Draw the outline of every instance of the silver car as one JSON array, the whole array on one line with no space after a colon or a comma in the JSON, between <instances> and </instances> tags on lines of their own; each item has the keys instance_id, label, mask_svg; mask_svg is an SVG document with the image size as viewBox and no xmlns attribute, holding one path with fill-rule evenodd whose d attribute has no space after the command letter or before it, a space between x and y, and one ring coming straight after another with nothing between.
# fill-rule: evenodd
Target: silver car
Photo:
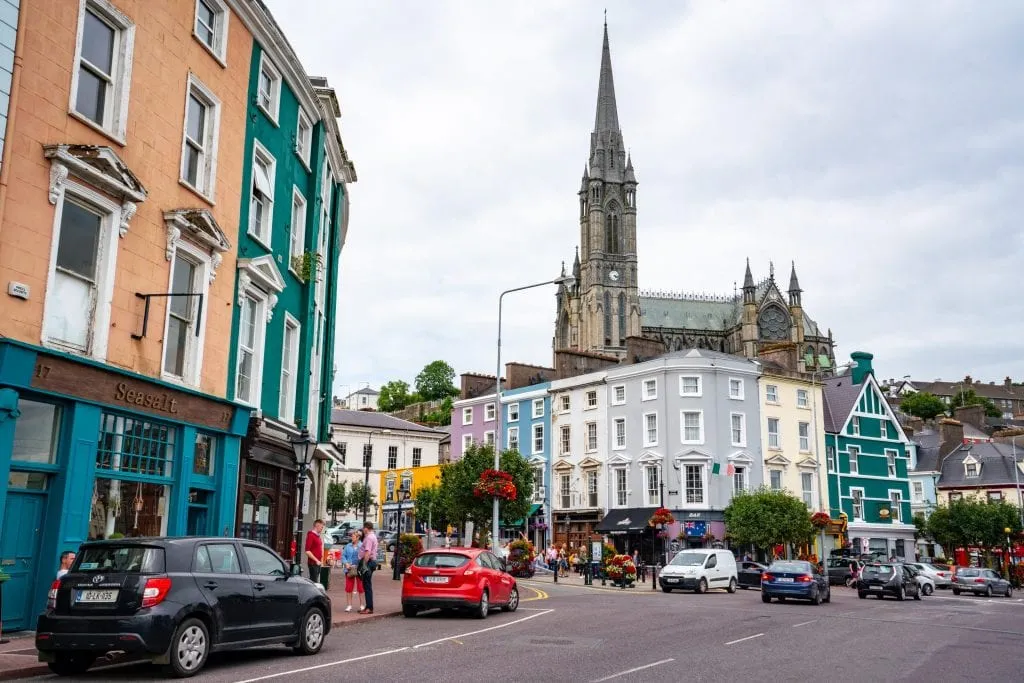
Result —
<instances>
[{"instance_id":1,"label":"silver car","mask_svg":"<svg viewBox=\"0 0 1024 683\"><path fill-rule=\"evenodd\" d=\"M1004 579L991 569L979 568L962 568L957 571L952 587L953 595L958 595L962 592L972 592L976 595L990 597L994 595L1000 595L1008 598L1012 597L1012 587L1009 581Z\"/></svg>"},{"instance_id":2,"label":"silver car","mask_svg":"<svg viewBox=\"0 0 1024 683\"><path fill-rule=\"evenodd\" d=\"M950 588L952 585L952 572L938 568L933 565L926 563L911 563L907 565L926 577L932 581L935 588Z\"/></svg>"}]
</instances>

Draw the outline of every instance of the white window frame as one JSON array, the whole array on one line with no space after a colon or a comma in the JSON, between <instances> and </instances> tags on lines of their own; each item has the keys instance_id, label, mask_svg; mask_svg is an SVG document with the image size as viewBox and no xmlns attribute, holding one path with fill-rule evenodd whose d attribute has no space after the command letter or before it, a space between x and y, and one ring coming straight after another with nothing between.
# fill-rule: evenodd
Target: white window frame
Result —
<instances>
[{"instance_id":1,"label":"white window frame","mask_svg":"<svg viewBox=\"0 0 1024 683\"><path fill-rule=\"evenodd\" d=\"M474 440L473 434L463 434L462 441L463 455L472 447Z\"/></svg>"},{"instance_id":2,"label":"white window frame","mask_svg":"<svg viewBox=\"0 0 1024 683\"><path fill-rule=\"evenodd\" d=\"M797 389L797 407L802 408L809 408L809 392L805 389Z\"/></svg>"},{"instance_id":3,"label":"white window frame","mask_svg":"<svg viewBox=\"0 0 1024 683\"><path fill-rule=\"evenodd\" d=\"M643 414L643 429L642 442L645 447L653 447L658 445L659 437L659 433L658 416L657 412L648 412ZM654 439L650 439L650 432L649 419L653 417L654 419Z\"/></svg>"},{"instance_id":4,"label":"white window frame","mask_svg":"<svg viewBox=\"0 0 1024 683\"><path fill-rule=\"evenodd\" d=\"M543 418L545 413L544 406L544 399L540 398L532 400L532 418Z\"/></svg>"},{"instance_id":5,"label":"white window frame","mask_svg":"<svg viewBox=\"0 0 1024 683\"><path fill-rule=\"evenodd\" d=\"M135 23L107 0L80 0L74 61L69 100L69 114L79 121L121 144L125 144L135 35ZM76 110L85 16L87 9L114 29L115 37L112 53L111 72L105 103L104 122L98 123Z\"/></svg>"},{"instance_id":6,"label":"white window frame","mask_svg":"<svg viewBox=\"0 0 1024 683\"><path fill-rule=\"evenodd\" d=\"M855 446L847 446L848 459L849 465L849 474L854 475L859 475L859 462L860 448Z\"/></svg>"},{"instance_id":7,"label":"white window frame","mask_svg":"<svg viewBox=\"0 0 1024 683\"><path fill-rule=\"evenodd\" d=\"M680 396L689 397L701 397L703 386L702 377L699 375L680 375L679 380L679 388ZM684 383L688 380L696 380L696 391L687 391Z\"/></svg>"},{"instance_id":8,"label":"white window frame","mask_svg":"<svg viewBox=\"0 0 1024 683\"><path fill-rule=\"evenodd\" d=\"M297 257L301 257L305 250L305 236L307 217L307 202L305 197L297 186L293 186L292 199L290 214L289 241L288 270L299 280L300 275L295 262Z\"/></svg>"},{"instance_id":9,"label":"white window frame","mask_svg":"<svg viewBox=\"0 0 1024 683\"><path fill-rule=\"evenodd\" d=\"M851 422L851 431L853 436L860 436L861 432L860 427L860 418L857 416L853 416Z\"/></svg>"},{"instance_id":10,"label":"white window frame","mask_svg":"<svg viewBox=\"0 0 1024 683\"><path fill-rule=\"evenodd\" d=\"M728 380L728 395L731 400L743 400L745 391L743 379L731 377ZM733 390L735 382L738 387L738 391L734 394Z\"/></svg>"},{"instance_id":11,"label":"white window frame","mask_svg":"<svg viewBox=\"0 0 1024 683\"><path fill-rule=\"evenodd\" d=\"M519 406L518 402L508 404L507 409L507 422L515 422L519 420Z\"/></svg>"},{"instance_id":12,"label":"white window frame","mask_svg":"<svg viewBox=\"0 0 1024 683\"><path fill-rule=\"evenodd\" d=\"M626 387L624 384L612 387L612 396L611 405L624 405L626 402Z\"/></svg>"},{"instance_id":13,"label":"white window frame","mask_svg":"<svg viewBox=\"0 0 1024 683\"><path fill-rule=\"evenodd\" d=\"M265 342L266 338L268 295L256 287L249 287L239 292L239 298L250 298L255 302L254 337L252 372L250 379L251 394L248 400L238 396L238 386L242 356L240 349L236 352L235 375L233 391L235 400L258 409L261 407ZM241 312L239 322L239 334L236 342L241 348Z\"/></svg>"},{"instance_id":14,"label":"white window frame","mask_svg":"<svg viewBox=\"0 0 1024 683\"><path fill-rule=\"evenodd\" d=\"M784 488L783 475L783 470L773 468L769 470L768 486L772 490L780 490ZM778 474L778 487L774 486L773 477Z\"/></svg>"},{"instance_id":15,"label":"white window frame","mask_svg":"<svg viewBox=\"0 0 1024 683\"><path fill-rule=\"evenodd\" d=\"M484 408L485 412L484 418L484 422L491 422L495 421L496 417L496 403L487 403Z\"/></svg>"},{"instance_id":16,"label":"white window frame","mask_svg":"<svg viewBox=\"0 0 1024 683\"><path fill-rule=\"evenodd\" d=\"M506 444L508 449L511 450L519 451L519 426L513 426L507 428L507 435Z\"/></svg>"},{"instance_id":17,"label":"white window frame","mask_svg":"<svg viewBox=\"0 0 1024 683\"><path fill-rule=\"evenodd\" d=\"M849 491L850 493L852 518L856 520L864 520L864 489L861 487L850 487ZM859 494L859 504L858 502L858 498L855 493ZM860 508L859 513L858 512L858 507Z\"/></svg>"},{"instance_id":18,"label":"white window frame","mask_svg":"<svg viewBox=\"0 0 1024 683\"><path fill-rule=\"evenodd\" d=\"M249 236L270 252L271 250L272 231L276 184L276 158L258 140L254 140L254 144L251 169L251 174L248 191L249 202L248 207L249 211L247 232ZM257 171L257 160L262 160L268 170L269 196L265 198L266 205L264 209L263 220L258 228L259 232L254 232L252 210L256 182L255 178Z\"/></svg>"},{"instance_id":19,"label":"white window frame","mask_svg":"<svg viewBox=\"0 0 1024 683\"><path fill-rule=\"evenodd\" d=\"M747 443L746 417L744 413L732 412L730 415L730 436L732 445L738 447L745 447ZM739 417L739 425L740 437L737 441L735 437L735 419Z\"/></svg>"},{"instance_id":20,"label":"white window frame","mask_svg":"<svg viewBox=\"0 0 1024 683\"><path fill-rule=\"evenodd\" d=\"M770 384L766 384L765 400L768 403L776 404L779 403L779 398L778 385Z\"/></svg>"},{"instance_id":21,"label":"white window frame","mask_svg":"<svg viewBox=\"0 0 1024 683\"><path fill-rule=\"evenodd\" d=\"M996 490L990 490L986 492L987 501L997 502L1003 500L1002 491Z\"/></svg>"},{"instance_id":22,"label":"white window frame","mask_svg":"<svg viewBox=\"0 0 1024 683\"><path fill-rule=\"evenodd\" d=\"M558 399L559 407L559 412L562 414L570 412L571 408L571 397L568 393L559 395Z\"/></svg>"},{"instance_id":23,"label":"white window frame","mask_svg":"<svg viewBox=\"0 0 1024 683\"><path fill-rule=\"evenodd\" d=\"M628 468L624 467L612 467L614 490L613 488L614 498L612 507L623 508L628 506L629 496Z\"/></svg>"},{"instance_id":24,"label":"white window frame","mask_svg":"<svg viewBox=\"0 0 1024 683\"><path fill-rule=\"evenodd\" d=\"M203 310L199 310L199 297L191 297L190 300L196 308L199 319L199 335L195 335L195 328L191 328L186 337L186 348L184 369L181 376L174 375L167 370L165 349L161 348L161 379L196 387L201 383L206 324L209 310L209 292L211 261L210 254L185 241L178 241L174 246L168 277L168 293L173 292L173 280L174 266L180 254L185 254L186 259L192 262L196 268L194 276L196 280L193 284L195 294L202 294ZM167 297L166 301L163 339L166 346L168 337L171 297Z\"/></svg>"},{"instance_id":25,"label":"white window frame","mask_svg":"<svg viewBox=\"0 0 1024 683\"><path fill-rule=\"evenodd\" d=\"M978 463L974 462L964 462L965 478L978 478L980 475L980 467ZM969 468L973 468L973 475L971 471Z\"/></svg>"},{"instance_id":26,"label":"white window frame","mask_svg":"<svg viewBox=\"0 0 1024 683\"><path fill-rule=\"evenodd\" d=\"M826 450L827 472L836 472L836 450L834 446L826 446Z\"/></svg>"},{"instance_id":27,"label":"white window frame","mask_svg":"<svg viewBox=\"0 0 1024 683\"><path fill-rule=\"evenodd\" d=\"M313 126L310 119L306 114L302 107L299 106L296 125L296 136L295 153L309 172L311 167L310 163L311 155Z\"/></svg>"},{"instance_id":28,"label":"white window frame","mask_svg":"<svg viewBox=\"0 0 1024 683\"><path fill-rule=\"evenodd\" d=\"M613 449L618 450L625 449L627 441L626 421L625 417L613 418Z\"/></svg>"},{"instance_id":29,"label":"white window frame","mask_svg":"<svg viewBox=\"0 0 1024 683\"><path fill-rule=\"evenodd\" d=\"M660 492L660 481L661 469L660 465L654 464L646 464L643 469L645 506L650 507L661 507Z\"/></svg>"},{"instance_id":30,"label":"white window frame","mask_svg":"<svg viewBox=\"0 0 1024 683\"><path fill-rule=\"evenodd\" d=\"M897 489L890 489L888 492L888 498L890 506L890 517L893 522L903 522L902 507L903 502L902 495L902 491Z\"/></svg>"},{"instance_id":31,"label":"white window frame","mask_svg":"<svg viewBox=\"0 0 1024 683\"><path fill-rule=\"evenodd\" d=\"M122 205L116 202L69 177L63 187L54 212L49 264L48 268L41 340L42 345L105 362L107 356L114 284L118 249L119 231L118 227L121 223ZM47 316L62 305L49 297L55 290L56 267L64 204L70 198L101 215L101 230L99 235L95 286L95 299L89 341L84 349L51 338L48 331Z\"/></svg>"},{"instance_id":32,"label":"white window frame","mask_svg":"<svg viewBox=\"0 0 1024 683\"><path fill-rule=\"evenodd\" d=\"M185 99L179 181L186 187L200 195L204 199L213 204L216 186L216 174L219 144L219 129L221 106L219 98L193 74L189 72ZM188 115L190 102L193 97L206 107L206 118L204 122L204 139L196 141L188 137ZM199 149L200 157L197 173L197 181L194 185L187 177L186 168L186 151L191 142Z\"/></svg>"},{"instance_id":33,"label":"white window frame","mask_svg":"<svg viewBox=\"0 0 1024 683\"><path fill-rule=\"evenodd\" d=\"M781 450L781 419L773 417L766 418L767 442L767 448L773 450ZM773 430L773 425L775 429Z\"/></svg>"},{"instance_id":34,"label":"white window frame","mask_svg":"<svg viewBox=\"0 0 1024 683\"><path fill-rule=\"evenodd\" d=\"M298 358L301 347L301 325L298 320L286 311L284 317L283 326L280 389L278 417L282 422L293 423L295 418L297 400L298 376ZM291 331L294 335L295 342L292 352L292 358L286 358L287 339Z\"/></svg>"},{"instance_id":35,"label":"white window frame","mask_svg":"<svg viewBox=\"0 0 1024 683\"><path fill-rule=\"evenodd\" d=\"M798 422L798 448L801 453L810 453L811 451L810 422Z\"/></svg>"},{"instance_id":36,"label":"white window frame","mask_svg":"<svg viewBox=\"0 0 1024 683\"><path fill-rule=\"evenodd\" d=\"M196 27L199 21L199 0L196 0L196 7L192 35L201 44L222 67L227 67L226 58L228 39L229 13L227 6L223 0L202 0L203 3L210 7L214 12L214 26L210 27L213 34L213 45L206 43L198 34Z\"/></svg>"},{"instance_id":37,"label":"white window frame","mask_svg":"<svg viewBox=\"0 0 1024 683\"><path fill-rule=\"evenodd\" d=\"M913 481L911 484L911 488L912 502L917 503L924 503L924 497L923 482L919 481Z\"/></svg>"},{"instance_id":38,"label":"white window frame","mask_svg":"<svg viewBox=\"0 0 1024 683\"><path fill-rule=\"evenodd\" d=\"M262 52L260 58L260 65L257 80L257 90L256 94L257 106L276 127L278 122L282 85L283 81L280 71L267 56L266 52ZM259 86L265 70L270 77L269 103L262 102L262 93Z\"/></svg>"},{"instance_id":39,"label":"white window frame","mask_svg":"<svg viewBox=\"0 0 1024 683\"><path fill-rule=\"evenodd\" d=\"M894 449L885 449L885 453L887 462L887 476L890 478L898 478L898 469L897 465L898 459L898 450Z\"/></svg>"},{"instance_id":40,"label":"white window frame","mask_svg":"<svg viewBox=\"0 0 1024 683\"><path fill-rule=\"evenodd\" d=\"M532 442L532 454L536 455L538 454L542 454L544 450L544 424L535 424L531 430Z\"/></svg>"},{"instance_id":41,"label":"white window frame","mask_svg":"<svg viewBox=\"0 0 1024 683\"><path fill-rule=\"evenodd\" d=\"M598 431L596 422L593 421L585 423L584 439L585 441L585 452L591 453L598 451Z\"/></svg>"},{"instance_id":42,"label":"white window frame","mask_svg":"<svg viewBox=\"0 0 1024 683\"><path fill-rule=\"evenodd\" d=\"M598 408L598 392L595 390L588 390L585 395L586 403L583 410L594 410Z\"/></svg>"},{"instance_id":43,"label":"white window frame","mask_svg":"<svg viewBox=\"0 0 1024 683\"><path fill-rule=\"evenodd\" d=\"M706 507L709 502L708 466L704 463L682 462L680 471L681 477L681 503L682 507ZM700 491L701 497L701 501L689 501L689 478L688 476L690 467L698 469L700 477L701 487Z\"/></svg>"},{"instance_id":44,"label":"white window frame","mask_svg":"<svg viewBox=\"0 0 1024 683\"><path fill-rule=\"evenodd\" d=\"M572 495L571 486L571 476L566 473L561 473L558 475L559 487L558 496L559 504L559 508L564 509L568 509L572 507L571 502Z\"/></svg>"},{"instance_id":45,"label":"white window frame","mask_svg":"<svg viewBox=\"0 0 1024 683\"><path fill-rule=\"evenodd\" d=\"M652 378L642 380L642 401L644 402L658 399L657 382L657 378Z\"/></svg>"},{"instance_id":46,"label":"white window frame","mask_svg":"<svg viewBox=\"0 0 1024 683\"><path fill-rule=\"evenodd\" d=\"M747 491L749 484L746 465L734 465L733 484L733 495L739 494Z\"/></svg>"},{"instance_id":47,"label":"white window frame","mask_svg":"<svg viewBox=\"0 0 1024 683\"><path fill-rule=\"evenodd\" d=\"M488 430L484 432L484 436L483 441L484 445L495 445L495 430Z\"/></svg>"},{"instance_id":48,"label":"white window frame","mask_svg":"<svg viewBox=\"0 0 1024 683\"><path fill-rule=\"evenodd\" d=\"M569 455L571 452L571 425L560 425L559 430L559 455Z\"/></svg>"},{"instance_id":49,"label":"white window frame","mask_svg":"<svg viewBox=\"0 0 1024 683\"><path fill-rule=\"evenodd\" d=\"M680 439L682 444L692 444L696 445L703 444L705 440L703 414L703 410L682 410L680 413ZM698 417L698 424L699 438L695 440L686 438L686 414L696 414Z\"/></svg>"},{"instance_id":50,"label":"white window frame","mask_svg":"<svg viewBox=\"0 0 1024 683\"><path fill-rule=\"evenodd\" d=\"M462 426L472 425L473 423L474 412L473 407L462 407Z\"/></svg>"},{"instance_id":51,"label":"white window frame","mask_svg":"<svg viewBox=\"0 0 1024 683\"><path fill-rule=\"evenodd\" d=\"M592 469L585 472L584 478L586 483L586 490L587 500L586 504L588 508L597 508L599 503L599 471Z\"/></svg>"},{"instance_id":52,"label":"white window frame","mask_svg":"<svg viewBox=\"0 0 1024 683\"><path fill-rule=\"evenodd\" d=\"M816 496L813 473L807 472L800 472L801 488L801 498L809 510L813 510L817 507L816 502ZM805 485L809 480L811 488L806 488Z\"/></svg>"}]
</instances>

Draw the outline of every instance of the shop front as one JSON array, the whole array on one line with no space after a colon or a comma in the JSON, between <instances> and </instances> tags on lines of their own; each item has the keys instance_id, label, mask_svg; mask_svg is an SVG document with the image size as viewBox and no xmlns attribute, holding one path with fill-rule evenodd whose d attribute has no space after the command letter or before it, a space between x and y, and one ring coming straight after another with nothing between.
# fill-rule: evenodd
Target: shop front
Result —
<instances>
[{"instance_id":1,"label":"shop front","mask_svg":"<svg viewBox=\"0 0 1024 683\"><path fill-rule=\"evenodd\" d=\"M60 554L88 540L149 536L230 535L234 525L239 445L250 411L229 401L80 358L5 339L0 342L0 474L8 484L0 490L0 570L12 577L2 585L4 631L31 629L45 604L47 590L58 569Z\"/></svg>"},{"instance_id":2,"label":"shop front","mask_svg":"<svg viewBox=\"0 0 1024 683\"><path fill-rule=\"evenodd\" d=\"M636 551L643 562L653 563L657 554L661 552L661 545L655 546L655 537L653 529L648 525L648 521L657 508L653 507L644 508L613 508L594 527L595 533L604 535L615 548L618 553L631 554Z\"/></svg>"},{"instance_id":3,"label":"shop front","mask_svg":"<svg viewBox=\"0 0 1024 683\"><path fill-rule=\"evenodd\" d=\"M882 561L894 557L901 560L916 561L916 526L899 523L873 523L849 522L847 526L851 549L863 555L870 555Z\"/></svg>"},{"instance_id":4,"label":"shop front","mask_svg":"<svg viewBox=\"0 0 1024 683\"><path fill-rule=\"evenodd\" d=\"M596 528L603 518L600 510L580 510L578 511L557 511L553 513L553 529L552 538L555 545L560 547L564 545L568 552L588 545L593 535L597 533Z\"/></svg>"}]
</instances>

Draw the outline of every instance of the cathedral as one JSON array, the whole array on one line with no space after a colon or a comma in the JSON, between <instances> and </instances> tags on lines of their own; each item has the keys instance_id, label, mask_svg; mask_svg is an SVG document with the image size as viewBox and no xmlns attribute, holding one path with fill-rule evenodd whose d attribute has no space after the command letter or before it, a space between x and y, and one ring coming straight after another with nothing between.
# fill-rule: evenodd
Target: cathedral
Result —
<instances>
[{"instance_id":1,"label":"cathedral","mask_svg":"<svg viewBox=\"0 0 1024 683\"><path fill-rule=\"evenodd\" d=\"M748 259L741 290L725 295L697 295L639 290L638 283L637 242L637 182L631 157L627 152L619 125L607 27L605 23L594 130L591 134L589 159L585 167L579 192L580 242L573 265L574 284L559 286L553 350L589 354L621 359L626 356L627 339L640 337L668 351L686 348L702 348L754 358L764 351L785 346L796 350L795 365L804 372L831 367L834 363L832 331L823 332L802 308L800 284L793 264L786 291L781 290L772 265L767 278L755 282Z\"/></svg>"}]
</instances>

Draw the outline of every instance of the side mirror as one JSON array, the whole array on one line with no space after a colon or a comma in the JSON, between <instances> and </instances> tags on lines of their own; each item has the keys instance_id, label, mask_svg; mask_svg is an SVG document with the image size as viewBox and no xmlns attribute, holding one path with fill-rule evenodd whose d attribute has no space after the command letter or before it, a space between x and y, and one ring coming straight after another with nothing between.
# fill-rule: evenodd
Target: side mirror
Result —
<instances>
[{"instance_id":1,"label":"side mirror","mask_svg":"<svg viewBox=\"0 0 1024 683\"><path fill-rule=\"evenodd\" d=\"M301 565L293 561L290 560L288 569L289 571L289 576L299 576L301 572Z\"/></svg>"}]
</instances>

